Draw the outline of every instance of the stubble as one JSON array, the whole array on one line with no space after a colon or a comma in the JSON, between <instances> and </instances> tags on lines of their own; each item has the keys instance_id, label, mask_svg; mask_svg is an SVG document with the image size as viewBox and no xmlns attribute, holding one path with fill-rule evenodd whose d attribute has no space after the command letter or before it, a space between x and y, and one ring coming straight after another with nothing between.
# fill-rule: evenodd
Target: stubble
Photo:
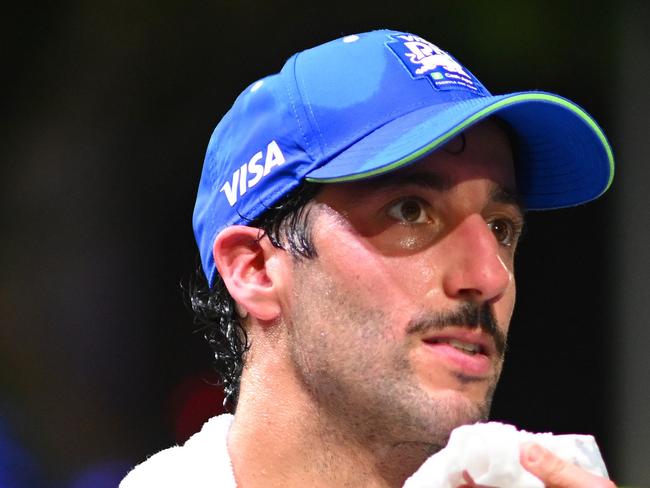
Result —
<instances>
[{"instance_id":1,"label":"stubble","mask_svg":"<svg viewBox=\"0 0 650 488\"><path fill-rule=\"evenodd\" d=\"M443 392L433 395L422 388L412 364L412 349L418 341L395 337L393 325L397 314L377 307L369 307L352 286L343 288L321 269L317 259L296 263L293 314L289 317L290 353L297 375L312 399L317 412L319 427L336 437L345 438L361 445L389 449L399 447L419 451L423 459L446 445L451 431L457 426L487 419L497 378L496 373L484 401L476 402L457 392Z\"/></svg>"}]
</instances>

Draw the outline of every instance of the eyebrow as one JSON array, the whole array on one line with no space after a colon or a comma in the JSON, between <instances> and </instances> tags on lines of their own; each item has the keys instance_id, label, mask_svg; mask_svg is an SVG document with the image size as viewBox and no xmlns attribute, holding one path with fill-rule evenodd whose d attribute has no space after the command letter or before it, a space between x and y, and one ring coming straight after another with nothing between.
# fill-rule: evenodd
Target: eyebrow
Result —
<instances>
[{"instance_id":1,"label":"eyebrow","mask_svg":"<svg viewBox=\"0 0 650 488\"><path fill-rule=\"evenodd\" d=\"M373 179L373 190L380 190L388 188L399 187L407 185L411 185L437 191L444 191L448 190L454 185L450 178L434 173L428 172L401 172L399 173L389 173Z\"/></svg>"},{"instance_id":2,"label":"eyebrow","mask_svg":"<svg viewBox=\"0 0 650 488\"><path fill-rule=\"evenodd\" d=\"M522 195L518 191L498 185L496 185L490 193L490 199L495 202L515 206L523 216L526 208Z\"/></svg>"},{"instance_id":3,"label":"eyebrow","mask_svg":"<svg viewBox=\"0 0 650 488\"><path fill-rule=\"evenodd\" d=\"M448 191L456 184L450 178L436 173L426 172L401 172L399 173L389 173L373 179L372 184L373 193L389 188L395 188L410 185L440 192ZM496 184L491 191L489 197L493 202L515 206L523 217L526 208L521 194L515 189Z\"/></svg>"}]
</instances>

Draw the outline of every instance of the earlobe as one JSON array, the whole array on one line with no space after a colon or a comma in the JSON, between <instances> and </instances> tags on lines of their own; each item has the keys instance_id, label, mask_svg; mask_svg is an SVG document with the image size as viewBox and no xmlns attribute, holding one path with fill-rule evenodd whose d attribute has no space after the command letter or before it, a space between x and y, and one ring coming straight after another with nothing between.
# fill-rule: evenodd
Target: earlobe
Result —
<instances>
[{"instance_id":1,"label":"earlobe","mask_svg":"<svg viewBox=\"0 0 650 488\"><path fill-rule=\"evenodd\" d=\"M246 312L260 321L273 321L280 315L280 309L276 284L268 272L267 265L270 252L274 252L275 248L263 245L259 238L260 230L256 228L244 226L230 226L220 232L215 241L213 248L213 254L218 271L231 295L238 304L238 309Z\"/></svg>"}]
</instances>

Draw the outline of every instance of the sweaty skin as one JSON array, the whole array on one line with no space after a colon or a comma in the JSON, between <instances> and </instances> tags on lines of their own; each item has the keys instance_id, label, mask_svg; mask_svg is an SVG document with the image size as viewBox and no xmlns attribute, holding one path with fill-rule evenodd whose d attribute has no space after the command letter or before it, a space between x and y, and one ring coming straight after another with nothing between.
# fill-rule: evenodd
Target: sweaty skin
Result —
<instances>
[{"instance_id":1,"label":"sweaty skin","mask_svg":"<svg viewBox=\"0 0 650 488\"><path fill-rule=\"evenodd\" d=\"M444 446L450 430L457 425L485 418L501 367L502 355L492 354L481 371L463 367L423 342L424 337L439 329L419 325L435 323L439 314L456 312L467 303L488 306L495 317L501 334L505 335L514 303L513 258L516 241L501 245L487 224L498 218L502 226L511 225L513 238L520 228L521 214L517 205L495 201L491 196L513 186L511 158L507 143L487 145L500 134L493 125L470 133L466 150L457 156L440 152L416 166L379 180L325 187L313 210L315 240L319 258L294 266L294 293L289 297L291 354L301 378L324 414L343 423L342 428L357 435L359 442L367 443L378 437L393 437L395 442L425 444L430 452ZM483 333L479 327L455 323L450 332ZM421 184L430 174L437 177L425 186ZM354 421L354 431L344 424Z\"/></svg>"},{"instance_id":2,"label":"sweaty skin","mask_svg":"<svg viewBox=\"0 0 650 488\"><path fill-rule=\"evenodd\" d=\"M507 137L495 122L485 122L464 133L464 150L439 150L410 167L377 178L353 183L325 185L310 207L310 222L317 258L297 261L262 238L257 252L251 246L239 248L235 264L217 263L225 276L231 267L237 276L225 278L233 297L248 311L247 328L252 345L247 357L237 411L229 439L235 474L242 486L399 486L430 454L443 447L453 427L485 418L502 367L504 342L515 302L514 254L523 218L517 203L512 153ZM233 230L221 239L228 242L237 231Z\"/></svg>"},{"instance_id":3,"label":"sweaty skin","mask_svg":"<svg viewBox=\"0 0 650 488\"><path fill-rule=\"evenodd\" d=\"M400 487L427 457L444 446L453 427L486 418L502 366L505 343L515 301L514 256L523 219L515 188L514 164L508 138L495 122L488 121L474 127L441 150L404 169L377 178L352 183L326 185L310 205L309 223L318 257L307 260L296 259L258 235L258 229L242 226L227 227L216 240L214 252L217 265L232 296L247 314L245 326L252 345L246 357L236 413L227 443L238 485L246 487ZM613 483L592 475L548 453L534 460L527 449L522 450L522 464L551 488L614 487Z\"/></svg>"}]
</instances>

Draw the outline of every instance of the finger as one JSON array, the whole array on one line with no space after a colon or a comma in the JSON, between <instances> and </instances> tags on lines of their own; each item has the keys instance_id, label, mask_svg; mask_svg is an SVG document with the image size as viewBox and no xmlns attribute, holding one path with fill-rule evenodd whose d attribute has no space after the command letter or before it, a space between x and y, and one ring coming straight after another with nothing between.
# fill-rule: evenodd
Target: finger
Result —
<instances>
[{"instance_id":1,"label":"finger","mask_svg":"<svg viewBox=\"0 0 650 488\"><path fill-rule=\"evenodd\" d=\"M547 488L616 488L613 482L604 478L594 475L579 467L554 455L552 452L534 443L527 443L521 446L520 457L520 461L523 467L539 478L544 483Z\"/></svg>"},{"instance_id":2,"label":"finger","mask_svg":"<svg viewBox=\"0 0 650 488\"><path fill-rule=\"evenodd\" d=\"M462 474L465 484L463 484L456 488L475 488L476 486L473 479L467 470L464 470Z\"/></svg>"},{"instance_id":3,"label":"finger","mask_svg":"<svg viewBox=\"0 0 650 488\"><path fill-rule=\"evenodd\" d=\"M498 488L485 485L482 485L476 484L474 480L467 470L464 470L462 474L463 477L466 483L462 484L455 488Z\"/></svg>"}]
</instances>

